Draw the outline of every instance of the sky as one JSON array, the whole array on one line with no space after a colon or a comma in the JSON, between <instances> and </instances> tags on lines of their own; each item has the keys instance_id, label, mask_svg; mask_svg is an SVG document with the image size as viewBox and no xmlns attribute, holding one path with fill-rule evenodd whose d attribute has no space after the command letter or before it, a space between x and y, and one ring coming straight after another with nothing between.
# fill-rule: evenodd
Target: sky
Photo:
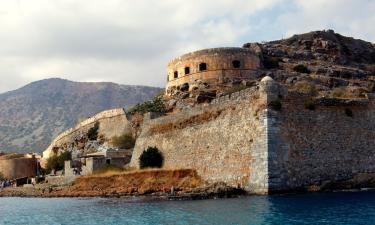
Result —
<instances>
[{"instance_id":1,"label":"sky","mask_svg":"<svg viewBox=\"0 0 375 225\"><path fill-rule=\"evenodd\" d=\"M266 41L286 38L294 34L307 32L315 30L332 29L344 35L375 42L375 0L104 0L0 0L0 94L23 86L30 82L48 78L57 77L75 81L90 82L104 81L125 84L155 86L164 87L166 80L166 66L169 60L182 54L203 48L241 46L245 43Z\"/></svg>"}]
</instances>

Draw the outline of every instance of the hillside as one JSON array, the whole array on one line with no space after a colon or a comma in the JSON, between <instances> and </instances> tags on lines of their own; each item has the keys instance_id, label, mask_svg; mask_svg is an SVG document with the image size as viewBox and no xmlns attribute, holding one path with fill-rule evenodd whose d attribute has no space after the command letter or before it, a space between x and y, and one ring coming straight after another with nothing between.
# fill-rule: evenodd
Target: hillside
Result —
<instances>
[{"instance_id":1,"label":"hillside","mask_svg":"<svg viewBox=\"0 0 375 225\"><path fill-rule=\"evenodd\" d=\"M375 49L374 44L362 40L344 36L331 30L324 30L295 35L287 39L261 43L247 43L243 47L252 49L260 55L264 68L263 72L270 76L279 82L286 84L292 88L299 88L302 82L312 84L321 95L332 95L335 97L360 97L366 93L375 91Z\"/></svg>"},{"instance_id":2,"label":"hillside","mask_svg":"<svg viewBox=\"0 0 375 225\"><path fill-rule=\"evenodd\" d=\"M17 90L11 91L0 95L0 150L4 151L27 152L33 151L40 152L44 150L50 143L53 138L63 131L72 126L82 118L90 116L107 109L123 107L126 108L140 102L143 102L151 98L162 89L153 87L120 85L112 83L83 83L54 78L50 79L33 82Z\"/></svg>"}]
</instances>

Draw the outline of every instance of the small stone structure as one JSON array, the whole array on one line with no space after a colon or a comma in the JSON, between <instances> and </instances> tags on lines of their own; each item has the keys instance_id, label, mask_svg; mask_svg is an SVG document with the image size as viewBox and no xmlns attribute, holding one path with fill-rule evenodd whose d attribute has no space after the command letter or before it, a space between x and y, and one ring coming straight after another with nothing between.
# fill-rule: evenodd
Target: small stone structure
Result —
<instances>
[{"instance_id":1,"label":"small stone structure","mask_svg":"<svg viewBox=\"0 0 375 225\"><path fill-rule=\"evenodd\" d=\"M5 159L7 158L3 159L0 158L0 172L4 177L5 179L10 180L15 180L17 179L34 177L37 175L37 170L38 164L37 159L33 156L29 157L25 156L21 157L20 157Z\"/></svg>"},{"instance_id":2,"label":"small stone structure","mask_svg":"<svg viewBox=\"0 0 375 225\"><path fill-rule=\"evenodd\" d=\"M78 175L77 172L81 175L89 175L98 170L106 166L107 165L111 165L119 167L123 167L131 161L132 150L118 150L110 149L103 152L99 152L87 155L76 160L65 161L65 165L64 169L65 173L65 176L71 176Z\"/></svg>"},{"instance_id":3,"label":"small stone structure","mask_svg":"<svg viewBox=\"0 0 375 225\"><path fill-rule=\"evenodd\" d=\"M189 84L190 91L193 87L193 84L198 80L210 84L217 84L224 83L227 79L240 78L240 79L247 78L254 78L254 74L252 72L260 67L260 59L252 50L245 48L215 48L211 49L206 49L186 54L174 59L168 64L167 71L167 79L166 94L171 95L175 89L184 84Z\"/></svg>"}]
</instances>

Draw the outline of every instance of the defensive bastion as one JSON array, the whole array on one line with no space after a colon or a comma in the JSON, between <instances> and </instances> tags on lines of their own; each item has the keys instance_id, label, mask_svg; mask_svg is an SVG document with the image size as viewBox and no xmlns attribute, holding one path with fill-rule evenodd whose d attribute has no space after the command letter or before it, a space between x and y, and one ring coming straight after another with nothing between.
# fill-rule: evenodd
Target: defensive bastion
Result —
<instances>
[{"instance_id":1,"label":"defensive bastion","mask_svg":"<svg viewBox=\"0 0 375 225\"><path fill-rule=\"evenodd\" d=\"M264 77L258 86L217 98L209 104L204 104L170 115L144 121L141 133L137 140L130 166L138 167L140 154L149 146L155 146L162 151L165 159L164 168L186 168L195 169L201 177L209 183L224 182L232 186L241 187L252 193L263 194L303 189L313 189L331 185L342 188L359 187L368 187L375 179L375 97L372 93L361 99L339 99L320 97L315 98L291 91L269 77ZM307 108L305 103L312 101L315 108Z\"/></svg>"},{"instance_id":2,"label":"defensive bastion","mask_svg":"<svg viewBox=\"0 0 375 225\"><path fill-rule=\"evenodd\" d=\"M86 134L89 129L94 126L96 122L100 122L99 131L99 135L101 135L108 139L112 138L114 136L132 132L131 126L126 116L125 111L122 107L117 109L113 109L101 112L79 123L74 127L67 130L62 133L55 138L50 145L43 153L43 166L45 163L46 159L52 156L55 152L64 148L68 148L67 143L72 143L76 137Z\"/></svg>"},{"instance_id":3,"label":"defensive bastion","mask_svg":"<svg viewBox=\"0 0 375 225\"><path fill-rule=\"evenodd\" d=\"M200 50L183 55L174 59L168 64L167 71L167 79L166 94L171 95L175 89L183 84L188 83L191 89L193 86L192 84L198 80L210 84L217 84L224 83L226 79L239 78L253 78L252 71L260 67L260 59L252 50L245 48L239 48L229 47L227 48L216 48Z\"/></svg>"}]
</instances>

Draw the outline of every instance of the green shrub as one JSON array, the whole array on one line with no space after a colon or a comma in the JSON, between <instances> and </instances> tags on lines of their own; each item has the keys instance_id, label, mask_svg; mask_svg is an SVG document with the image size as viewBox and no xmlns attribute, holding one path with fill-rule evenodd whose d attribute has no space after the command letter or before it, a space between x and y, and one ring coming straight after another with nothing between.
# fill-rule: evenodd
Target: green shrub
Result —
<instances>
[{"instance_id":1,"label":"green shrub","mask_svg":"<svg viewBox=\"0 0 375 225\"><path fill-rule=\"evenodd\" d=\"M263 60L263 64L264 68L268 69L272 69L280 67L279 66L280 58L276 57L265 57Z\"/></svg>"},{"instance_id":2,"label":"green shrub","mask_svg":"<svg viewBox=\"0 0 375 225\"><path fill-rule=\"evenodd\" d=\"M293 89L294 90L301 93L308 94L313 96L317 95L317 92L315 84L307 81L299 81L294 84Z\"/></svg>"},{"instance_id":3,"label":"green shrub","mask_svg":"<svg viewBox=\"0 0 375 225\"><path fill-rule=\"evenodd\" d=\"M131 134L124 134L120 136L116 136L112 138L112 144L116 147L120 149L129 149L133 148L135 144L135 140L132 136Z\"/></svg>"},{"instance_id":4,"label":"green shrub","mask_svg":"<svg viewBox=\"0 0 375 225\"><path fill-rule=\"evenodd\" d=\"M64 162L72 159L71 152L67 151L66 151L58 155L54 155L47 159L46 172L49 173L53 170L57 171L60 170L64 169Z\"/></svg>"},{"instance_id":5,"label":"green shrub","mask_svg":"<svg viewBox=\"0 0 375 225\"><path fill-rule=\"evenodd\" d=\"M247 88L249 88L245 85L241 84L239 85L235 85L226 90L225 89L224 95L232 94L233 93L238 92Z\"/></svg>"},{"instance_id":6,"label":"green shrub","mask_svg":"<svg viewBox=\"0 0 375 225\"><path fill-rule=\"evenodd\" d=\"M375 83L370 83L372 84L369 84L367 88L368 92L372 93L375 92Z\"/></svg>"},{"instance_id":7,"label":"green shrub","mask_svg":"<svg viewBox=\"0 0 375 225\"><path fill-rule=\"evenodd\" d=\"M127 170L125 168L113 165L108 165L108 164L103 167L99 169L94 171L93 174L101 174L113 172L115 173L119 172L123 172Z\"/></svg>"},{"instance_id":8,"label":"green shrub","mask_svg":"<svg viewBox=\"0 0 375 225\"><path fill-rule=\"evenodd\" d=\"M304 104L306 109L313 110L317 109L316 108L315 102L311 99L307 99L309 100L306 100Z\"/></svg>"},{"instance_id":9,"label":"green shrub","mask_svg":"<svg viewBox=\"0 0 375 225\"><path fill-rule=\"evenodd\" d=\"M301 64L297 65L292 69L295 71L301 73L308 73L306 74L310 73L310 71L305 65Z\"/></svg>"},{"instance_id":10,"label":"green shrub","mask_svg":"<svg viewBox=\"0 0 375 225\"><path fill-rule=\"evenodd\" d=\"M144 114L148 112L157 112L162 113L166 112L166 110L163 97L162 95L158 95L154 97L153 100L138 104L130 108L127 112L127 114L132 115L136 114L134 113Z\"/></svg>"},{"instance_id":11,"label":"green shrub","mask_svg":"<svg viewBox=\"0 0 375 225\"><path fill-rule=\"evenodd\" d=\"M277 99L278 100L274 100L269 103L269 105L272 109L276 111L280 111L282 107L281 101Z\"/></svg>"},{"instance_id":12,"label":"green shrub","mask_svg":"<svg viewBox=\"0 0 375 225\"><path fill-rule=\"evenodd\" d=\"M354 96L347 90L348 89L343 88L336 88L331 92L331 96L335 98L350 98Z\"/></svg>"},{"instance_id":13,"label":"green shrub","mask_svg":"<svg viewBox=\"0 0 375 225\"><path fill-rule=\"evenodd\" d=\"M5 179L4 175L0 172L0 181Z\"/></svg>"},{"instance_id":14,"label":"green shrub","mask_svg":"<svg viewBox=\"0 0 375 225\"><path fill-rule=\"evenodd\" d=\"M353 113L351 109L347 108L345 110L345 114L349 117L353 117Z\"/></svg>"},{"instance_id":15,"label":"green shrub","mask_svg":"<svg viewBox=\"0 0 375 225\"><path fill-rule=\"evenodd\" d=\"M162 168L164 159L162 153L155 147L148 147L147 150L144 150L141 155L139 159L140 167L141 169L146 168Z\"/></svg>"},{"instance_id":16,"label":"green shrub","mask_svg":"<svg viewBox=\"0 0 375 225\"><path fill-rule=\"evenodd\" d=\"M93 140L91 141L97 140L98 136L98 132L100 124L99 122L96 122L94 126L95 127L90 128L88 131L87 135L89 140Z\"/></svg>"}]
</instances>

